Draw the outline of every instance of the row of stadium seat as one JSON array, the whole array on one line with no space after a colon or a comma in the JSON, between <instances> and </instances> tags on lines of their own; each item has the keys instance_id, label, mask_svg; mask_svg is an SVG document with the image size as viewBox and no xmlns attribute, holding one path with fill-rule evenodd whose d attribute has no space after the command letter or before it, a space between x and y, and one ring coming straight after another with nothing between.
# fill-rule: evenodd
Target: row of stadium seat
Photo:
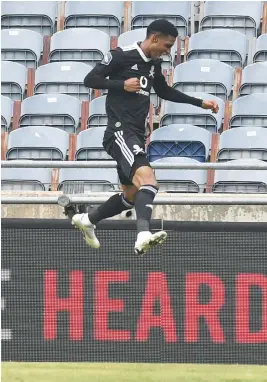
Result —
<instances>
[{"instance_id":1,"label":"row of stadium seat","mask_svg":"<svg viewBox=\"0 0 267 382\"><path fill-rule=\"evenodd\" d=\"M202 31L209 29L225 28L230 28L245 34L249 37L257 37L259 31L261 19L263 15L263 3L259 1L249 1L243 2L241 7L238 1L225 2L217 1L205 1L203 8L203 17L200 17L199 24L199 30ZM107 1L102 2L94 1L68 1L65 3L64 22L63 29L82 27L95 27L112 36L118 36L121 32L124 19L124 10L125 6L123 1L117 1L113 2ZM56 29L55 27L59 3L54 1L49 2L45 1L40 2L6 1L2 3L2 29L11 28L27 28L42 34L43 35L52 35ZM181 37L183 38L189 34L189 22L191 14L191 2L187 1L133 1L131 4L131 22L130 29L146 28L148 24L157 18L166 18L176 26Z\"/></svg>"}]
</instances>

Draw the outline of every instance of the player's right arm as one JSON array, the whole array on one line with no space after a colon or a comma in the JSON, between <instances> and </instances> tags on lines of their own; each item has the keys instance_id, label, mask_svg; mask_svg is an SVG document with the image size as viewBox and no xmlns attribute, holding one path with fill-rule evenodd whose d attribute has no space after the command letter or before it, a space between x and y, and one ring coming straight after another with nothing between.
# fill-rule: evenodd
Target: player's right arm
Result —
<instances>
[{"instance_id":1,"label":"player's right arm","mask_svg":"<svg viewBox=\"0 0 267 382\"><path fill-rule=\"evenodd\" d=\"M125 81L117 79L115 80L105 78L108 77L119 72L123 67L124 62L123 51L119 49L117 49L109 52L105 55L101 63L96 64L96 65L87 75L84 80L84 85L89 88L98 89L109 89L125 91L132 92L138 92L140 89L140 81L136 78L131 78Z\"/></svg>"}]
</instances>

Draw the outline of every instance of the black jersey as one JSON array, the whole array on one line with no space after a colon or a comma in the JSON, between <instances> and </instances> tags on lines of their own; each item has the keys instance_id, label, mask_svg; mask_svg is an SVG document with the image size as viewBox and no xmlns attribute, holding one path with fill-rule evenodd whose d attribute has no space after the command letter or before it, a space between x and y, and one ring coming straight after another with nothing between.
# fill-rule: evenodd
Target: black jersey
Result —
<instances>
[{"instance_id":1,"label":"black jersey","mask_svg":"<svg viewBox=\"0 0 267 382\"><path fill-rule=\"evenodd\" d=\"M120 47L107 53L101 63L97 64L93 69L86 77L84 81L85 86L97 89L108 89L108 93L106 103L106 110L108 118L108 123L107 132L113 133L119 130L125 130L130 129L140 136L144 136L146 119L149 111L151 87L153 87L159 97L175 102L188 103L201 107L202 101L173 89L168 86L162 73L161 64L161 60L152 60L145 55L140 46L140 43L137 42L130 46ZM136 78L140 79L141 90L135 94L124 90L124 82L131 78Z\"/></svg>"}]
</instances>

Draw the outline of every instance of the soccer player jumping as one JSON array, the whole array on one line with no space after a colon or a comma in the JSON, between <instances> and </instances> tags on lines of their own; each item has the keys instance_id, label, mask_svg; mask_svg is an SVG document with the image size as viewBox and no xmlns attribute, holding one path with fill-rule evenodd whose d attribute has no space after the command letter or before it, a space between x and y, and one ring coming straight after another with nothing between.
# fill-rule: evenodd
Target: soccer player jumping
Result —
<instances>
[{"instance_id":1,"label":"soccer player jumping","mask_svg":"<svg viewBox=\"0 0 267 382\"><path fill-rule=\"evenodd\" d=\"M101 63L97 64L85 78L84 83L86 87L96 89L109 89L106 101L106 110L108 118L108 124L104 135L103 144L106 151L117 163L117 170L123 192L113 195L104 203L88 214L75 214L72 219L72 223L81 230L88 245L94 248L99 248L100 244L94 232L95 224L102 220L119 214L123 211L135 207L137 219L137 237L134 249L136 254L143 255L154 246L163 243L167 236L166 232L160 231L153 234L150 231L150 224L153 201L159 189L154 173L150 165L145 152L145 126L150 104L150 92L152 87L160 98L174 102L191 104L206 109L211 109L214 113L218 113L218 105L214 100L204 101L187 95L168 86L162 73L160 57L164 54L169 54L178 34L176 27L165 19L160 19L152 22L148 27L146 38L143 42L137 42L132 45L124 47L119 47L107 53Z\"/></svg>"}]
</instances>

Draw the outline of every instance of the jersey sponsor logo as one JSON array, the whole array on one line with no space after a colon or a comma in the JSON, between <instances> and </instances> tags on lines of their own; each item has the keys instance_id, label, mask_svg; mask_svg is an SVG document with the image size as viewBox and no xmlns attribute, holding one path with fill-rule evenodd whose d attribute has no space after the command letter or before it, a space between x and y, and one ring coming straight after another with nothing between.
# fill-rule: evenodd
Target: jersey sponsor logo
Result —
<instances>
[{"instance_id":1,"label":"jersey sponsor logo","mask_svg":"<svg viewBox=\"0 0 267 382\"><path fill-rule=\"evenodd\" d=\"M145 154L144 150L138 145L133 145L133 151L134 155L136 155L141 154L139 153Z\"/></svg>"},{"instance_id":2,"label":"jersey sponsor logo","mask_svg":"<svg viewBox=\"0 0 267 382\"><path fill-rule=\"evenodd\" d=\"M140 85L142 89L140 89L138 92L140 94L147 96L149 96L149 92L148 92L144 90L143 89L146 89L148 84L148 81L146 77L145 76L141 76L140 79Z\"/></svg>"},{"instance_id":3,"label":"jersey sponsor logo","mask_svg":"<svg viewBox=\"0 0 267 382\"><path fill-rule=\"evenodd\" d=\"M112 55L109 51L108 53L106 53L101 63L101 64L108 65L109 65L112 59Z\"/></svg>"},{"instance_id":4,"label":"jersey sponsor logo","mask_svg":"<svg viewBox=\"0 0 267 382\"><path fill-rule=\"evenodd\" d=\"M137 64L136 64L132 66L131 69L136 70L138 70L138 68Z\"/></svg>"},{"instance_id":5,"label":"jersey sponsor logo","mask_svg":"<svg viewBox=\"0 0 267 382\"><path fill-rule=\"evenodd\" d=\"M149 73L149 77L150 77L154 78L155 68L155 67L156 66L152 65Z\"/></svg>"}]
</instances>

